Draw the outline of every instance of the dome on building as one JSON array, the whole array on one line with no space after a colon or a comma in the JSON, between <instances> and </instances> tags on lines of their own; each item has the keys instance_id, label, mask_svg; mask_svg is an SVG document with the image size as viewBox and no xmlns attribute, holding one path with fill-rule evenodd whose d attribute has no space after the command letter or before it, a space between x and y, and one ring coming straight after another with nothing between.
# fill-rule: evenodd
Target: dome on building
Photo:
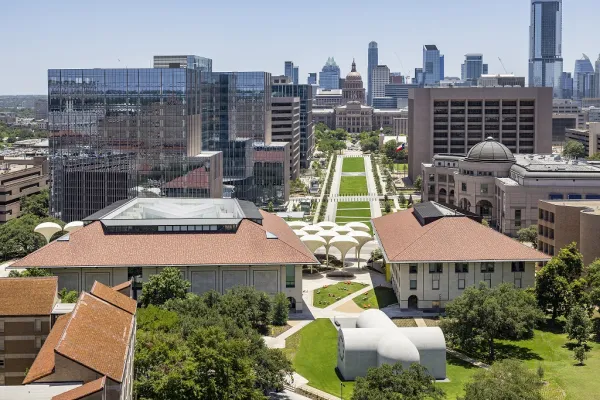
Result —
<instances>
[{"instance_id":1,"label":"dome on building","mask_svg":"<svg viewBox=\"0 0 600 400\"><path fill-rule=\"evenodd\" d=\"M354 80L358 80L362 81L362 79L361 75L356 69L356 64L354 60L353 60L351 72L348 73L346 77L346 81L350 80L350 81Z\"/></svg>"},{"instance_id":2,"label":"dome on building","mask_svg":"<svg viewBox=\"0 0 600 400\"><path fill-rule=\"evenodd\" d=\"M470 149L464 161L473 162L515 162L515 158L510 150L504 145L491 137L487 137L486 140L475 145Z\"/></svg>"}]
</instances>

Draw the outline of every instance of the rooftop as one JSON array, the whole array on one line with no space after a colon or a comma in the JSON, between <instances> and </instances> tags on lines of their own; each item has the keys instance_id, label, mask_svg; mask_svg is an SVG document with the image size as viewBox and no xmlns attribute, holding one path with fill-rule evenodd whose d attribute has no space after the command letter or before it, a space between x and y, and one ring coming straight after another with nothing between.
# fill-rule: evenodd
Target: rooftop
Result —
<instances>
[{"instance_id":1,"label":"rooftop","mask_svg":"<svg viewBox=\"0 0 600 400\"><path fill-rule=\"evenodd\" d=\"M378 240L383 248L387 262L428 262L483 261L547 261L551 257L532 249L463 215L455 215L440 205L423 203L421 207L390 214L373 220L373 227ZM431 222L423 221L421 212L434 217Z\"/></svg>"},{"instance_id":2,"label":"rooftop","mask_svg":"<svg viewBox=\"0 0 600 400\"><path fill-rule=\"evenodd\" d=\"M58 277L33 277L31 278L4 278L0 279L0 316L33 316L50 315L57 300Z\"/></svg>"},{"instance_id":3,"label":"rooftop","mask_svg":"<svg viewBox=\"0 0 600 400\"><path fill-rule=\"evenodd\" d=\"M40 383L26 385L4 386L0 386L0 398L5 399L34 400L47 400L51 399L54 400L59 399L58 395L72 390L81 387L80 383L70 383L50 383L38 384Z\"/></svg>"},{"instance_id":4,"label":"rooftop","mask_svg":"<svg viewBox=\"0 0 600 400\"><path fill-rule=\"evenodd\" d=\"M137 302L133 299L120 293L116 289L108 287L97 281L96 281L92 287L90 293L95 296L131 314L135 314L137 307ZM130 281L126 282L130 284Z\"/></svg>"},{"instance_id":5,"label":"rooftop","mask_svg":"<svg viewBox=\"0 0 600 400\"><path fill-rule=\"evenodd\" d=\"M568 207L583 208L582 212L594 214L600 214L600 200L591 200L588 199L584 200L543 200L543 202L549 204L559 206Z\"/></svg>"},{"instance_id":6,"label":"rooftop","mask_svg":"<svg viewBox=\"0 0 600 400\"><path fill-rule=\"evenodd\" d=\"M83 385L65 392L51 398L51 400L78 400L99 392L105 388L106 382L106 375L93 381L91 381Z\"/></svg>"},{"instance_id":7,"label":"rooftop","mask_svg":"<svg viewBox=\"0 0 600 400\"><path fill-rule=\"evenodd\" d=\"M512 166L511 170L519 173L527 177L545 177L549 176L556 177L576 177L588 179L600 179L600 167L584 160L571 160L565 159L558 155L519 154L515 154L516 164Z\"/></svg>"}]
</instances>

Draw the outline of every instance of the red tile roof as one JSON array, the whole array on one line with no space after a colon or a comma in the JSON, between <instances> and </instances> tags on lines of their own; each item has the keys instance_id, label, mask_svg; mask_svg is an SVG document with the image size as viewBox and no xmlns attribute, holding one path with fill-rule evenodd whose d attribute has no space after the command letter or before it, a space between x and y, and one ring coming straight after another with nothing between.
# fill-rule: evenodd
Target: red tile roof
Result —
<instances>
[{"instance_id":1,"label":"red tile roof","mask_svg":"<svg viewBox=\"0 0 600 400\"><path fill-rule=\"evenodd\" d=\"M34 361L25 378L22 384L28 384L49 375L54 371L55 363L55 356L54 349L60 339L71 316L71 312L60 316L56 321Z\"/></svg>"},{"instance_id":2,"label":"red tile roof","mask_svg":"<svg viewBox=\"0 0 600 400\"><path fill-rule=\"evenodd\" d=\"M550 257L477 222L465 217L444 217L422 226L413 214L413 209L390 214L372 220L374 229L388 260L392 262L469 261L548 261Z\"/></svg>"},{"instance_id":3,"label":"red tile roof","mask_svg":"<svg viewBox=\"0 0 600 400\"><path fill-rule=\"evenodd\" d=\"M132 280L128 280L130 281L127 281L112 287L112 289L116 291L120 291L124 289L132 286Z\"/></svg>"},{"instance_id":4,"label":"red tile roof","mask_svg":"<svg viewBox=\"0 0 600 400\"><path fill-rule=\"evenodd\" d=\"M30 278L0 278L0 316L33 316L50 315L57 299L57 289L58 281L57 277L32 277Z\"/></svg>"},{"instance_id":5,"label":"red tile roof","mask_svg":"<svg viewBox=\"0 0 600 400\"><path fill-rule=\"evenodd\" d=\"M213 233L105 234L100 222L95 222L71 234L68 241L54 241L11 265L16 268L31 267L108 266L158 266L189 265L234 265L265 264L317 264L315 257L298 238L284 220L277 216L261 211L263 222L262 226L247 219L242 220L236 233ZM276 239L267 238L267 231L276 234Z\"/></svg>"},{"instance_id":6,"label":"red tile roof","mask_svg":"<svg viewBox=\"0 0 600 400\"><path fill-rule=\"evenodd\" d=\"M93 295L131 314L136 314L137 304L135 300L129 297L118 292L116 289L108 287L97 281L96 280L90 292Z\"/></svg>"},{"instance_id":7,"label":"red tile roof","mask_svg":"<svg viewBox=\"0 0 600 400\"><path fill-rule=\"evenodd\" d=\"M68 391L58 395L54 396L51 400L79 400L98 392L104 389L106 382L106 376L97 379L89 382L81 386Z\"/></svg>"},{"instance_id":8,"label":"red tile roof","mask_svg":"<svg viewBox=\"0 0 600 400\"><path fill-rule=\"evenodd\" d=\"M122 382L129 345L134 326L135 316L100 299L83 291L75 307L59 341L55 348L56 353L60 354L118 382Z\"/></svg>"}]
</instances>

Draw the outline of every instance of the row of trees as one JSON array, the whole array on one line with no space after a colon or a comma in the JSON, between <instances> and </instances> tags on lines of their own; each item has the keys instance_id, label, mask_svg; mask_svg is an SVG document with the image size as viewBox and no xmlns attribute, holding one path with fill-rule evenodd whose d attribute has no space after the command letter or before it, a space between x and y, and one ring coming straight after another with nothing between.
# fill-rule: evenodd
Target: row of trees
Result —
<instances>
[{"instance_id":1,"label":"row of trees","mask_svg":"<svg viewBox=\"0 0 600 400\"><path fill-rule=\"evenodd\" d=\"M581 158L586 158L590 160L600 161L600 153L597 153L592 156L588 156L584 146L581 142L573 140L568 140L563 148L563 156L574 159Z\"/></svg>"},{"instance_id":2,"label":"row of trees","mask_svg":"<svg viewBox=\"0 0 600 400\"><path fill-rule=\"evenodd\" d=\"M346 141L348 138L348 134L345 130L341 129L330 130L325 124L319 123L315 128L315 135L317 143L318 150L327 153L333 152L341 150L346 149Z\"/></svg>"},{"instance_id":3,"label":"row of trees","mask_svg":"<svg viewBox=\"0 0 600 400\"><path fill-rule=\"evenodd\" d=\"M292 374L291 363L281 350L267 348L262 338L270 324L287 322L288 299L282 293L273 298L250 287L237 287L222 295L214 291L198 296L188 293L190 283L182 279L178 268L165 268L161 274L155 275L143 286L141 301L143 307L138 310L137 321L138 325L135 358L135 379L134 390L137 398L146 399L182 400L187 399L263 399L271 391L283 389L284 379Z\"/></svg>"}]
</instances>

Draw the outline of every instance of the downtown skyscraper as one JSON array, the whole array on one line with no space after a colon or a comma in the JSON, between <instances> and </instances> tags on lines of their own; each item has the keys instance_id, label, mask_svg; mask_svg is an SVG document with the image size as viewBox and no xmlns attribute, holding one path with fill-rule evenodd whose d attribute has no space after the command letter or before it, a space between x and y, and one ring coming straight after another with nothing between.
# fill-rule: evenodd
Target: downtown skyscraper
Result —
<instances>
[{"instance_id":1,"label":"downtown skyscraper","mask_svg":"<svg viewBox=\"0 0 600 400\"><path fill-rule=\"evenodd\" d=\"M561 78L563 70L562 45L562 0L531 0L530 46L529 67L529 87L552 87L554 98L562 97Z\"/></svg>"},{"instance_id":2,"label":"downtown skyscraper","mask_svg":"<svg viewBox=\"0 0 600 400\"><path fill-rule=\"evenodd\" d=\"M368 82L367 95L367 105L371 106L373 97L373 78L372 73L375 68L378 64L378 46L377 42L373 41L368 44L368 67L367 78Z\"/></svg>"},{"instance_id":3,"label":"downtown skyscraper","mask_svg":"<svg viewBox=\"0 0 600 400\"><path fill-rule=\"evenodd\" d=\"M321 72L319 76L319 87L323 89L340 89L340 69L333 57L329 57Z\"/></svg>"},{"instance_id":4,"label":"downtown skyscraper","mask_svg":"<svg viewBox=\"0 0 600 400\"><path fill-rule=\"evenodd\" d=\"M423 84L426 86L431 86L438 85L443 78L444 70L444 59L436 45L425 45L423 48Z\"/></svg>"},{"instance_id":5,"label":"downtown skyscraper","mask_svg":"<svg viewBox=\"0 0 600 400\"><path fill-rule=\"evenodd\" d=\"M573 100L580 101L584 98L590 98L595 97L595 91L596 87L595 82L595 73L594 68L588 56L583 54L581 59L576 60L575 62L573 78Z\"/></svg>"}]
</instances>

